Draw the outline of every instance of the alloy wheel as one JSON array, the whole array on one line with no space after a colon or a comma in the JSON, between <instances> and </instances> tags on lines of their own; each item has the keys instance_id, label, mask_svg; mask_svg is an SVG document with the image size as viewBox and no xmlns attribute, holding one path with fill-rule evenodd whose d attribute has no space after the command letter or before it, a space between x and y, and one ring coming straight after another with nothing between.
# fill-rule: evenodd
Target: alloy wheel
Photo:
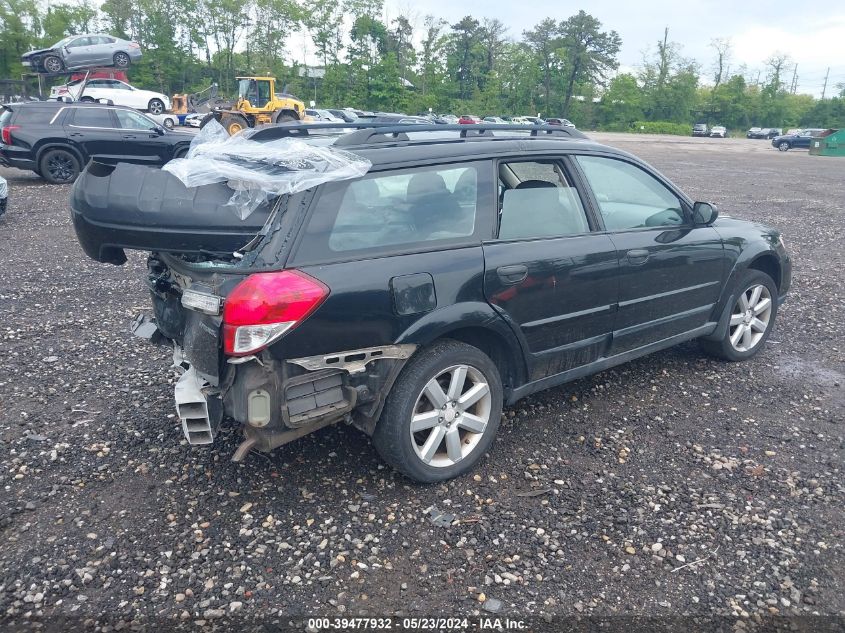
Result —
<instances>
[{"instance_id":1,"label":"alloy wheel","mask_svg":"<svg viewBox=\"0 0 845 633\"><path fill-rule=\"evenodd\" d=\"M740 352L746 352L755 348L763 338L770 324L773 304L772 297L768 288L760 283L750 287L741 293L732 311L730 322L730 342L733 348Z\"/></svg>"},{"instance_id":2,"label":"alloy wheel","mask_svg":"<svg viewBox=\"0 0 845 633\"><path fill-rule=\"evenodd\" d=\"M116 53L113 59L115 67L125 67L129 66L130 62L129 56L125 53Z\"/></svg>"},{"instance_id":3,"label":"alloy wheel","mask_svg":"<svg viewBox=\"0 0 845 633\"><path fill-rule=\"evenodd\" d=\"M429 380L417 398L414 408L410 428L412 446L422 462L430 466L443 468L451 466L466 458L479 444L490 420L492 399L490 388L483 374L474 367L462 364L447 368Z\"/></svg>"},{"instance_id":4,"label":"alloy wheel","mask_svg":"<svg viewBox=\"0 0 845 633\"><path fill-rule=\"evenodd\" d=\"M72 159L65 155L58 154L49 158L47 162L47 168L51 176L58 181L66 181L71 179L74 174L74 167Z\"/></svg>"},{"instance_id":5,"label":"alloy wheel","mask_svg":"<svg viewBox=\"0 0 845 633\"><path fill-rule=\"evenodd\" d=\"M61 60L57 57L53 56L48 56L44 61L44 66L47 71L53 73L62 71L62 64Z\"/></svg>"}]
</instances>

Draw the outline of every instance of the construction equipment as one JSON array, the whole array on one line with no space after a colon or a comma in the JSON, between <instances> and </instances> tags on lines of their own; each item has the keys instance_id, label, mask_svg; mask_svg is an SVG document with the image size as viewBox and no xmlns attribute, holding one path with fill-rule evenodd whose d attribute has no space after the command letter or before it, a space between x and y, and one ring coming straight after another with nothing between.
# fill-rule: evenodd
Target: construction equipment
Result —
<instances>
[{"instance_id":1,"label":"construction equipment","mask_svg":"<svg viewBox=\"0 0 845 633\"><path fill-rule=\"evenodd\" d=\"M190 113L205 113L209 112L217 106L221 105L218 95L218 83L213 83L209 87L195 93L187 94L182 93L172 95L171 99L172 105L172 112L178 115L182 115Z\"/></svg>"},{"instance_id":2,"label":"construction equipment","mask_svg":"<svg viewBox=\"0 0 845 633\"><path fill-rule=\"evenodd\" d=\"M235 104L230 107L215 108L203 121L201 128L213 118L222 124L229 134L233 135L247 128L252 128L262 124L303 120L305 116L305 104L294 96L284 93L275 93L276 79L271 77L238 77L238 98Z\"/></svg>"}]
</instances>

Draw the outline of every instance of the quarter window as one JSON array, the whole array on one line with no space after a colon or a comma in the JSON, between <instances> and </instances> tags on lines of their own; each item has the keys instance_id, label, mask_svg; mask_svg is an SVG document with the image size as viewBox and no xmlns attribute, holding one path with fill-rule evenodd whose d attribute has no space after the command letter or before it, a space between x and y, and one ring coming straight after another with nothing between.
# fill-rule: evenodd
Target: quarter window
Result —
<instances>
[{"instance_id":1,"label":"quarter window","mask_svg":"<svg viewBox=\"0 0 845 633\"><path fill-rule=\"evenodd\" d=\"M418 168L377 173L354 181L326 185L309 222L299 253L309 261L329 259L340 254L369 250L374 254L393 250L399 246L414 248L427 244L463 242L475 234L481 166L489 167L489 163L472 163L431 168Z\"/></svg>"},{"instance_id":2,"label":"quarter window","mask_svg":"<svg viewBox=\"0 0 845 633\"><path fill-rule=\"evenodd\" d=\"M652 227L677 226L686 223L681 203L675 194L653 176L641 168L620 160L602 157L586 156L578 156L577 159L597 200L607 230L621 230Z\"/></svg>"},{"instance_id":3,"label":"quarter window","mask_svg":"<svg viewBox=\"0 0 845 633\"><path fill-rule=\"evenodd\" d=\"M500 239L522 239L556 237L585 233L589 231L589 225L580 198L557 161L526 161L502 163L499 167L500 214L498 235Z\"/></svg>"}]
</instances>

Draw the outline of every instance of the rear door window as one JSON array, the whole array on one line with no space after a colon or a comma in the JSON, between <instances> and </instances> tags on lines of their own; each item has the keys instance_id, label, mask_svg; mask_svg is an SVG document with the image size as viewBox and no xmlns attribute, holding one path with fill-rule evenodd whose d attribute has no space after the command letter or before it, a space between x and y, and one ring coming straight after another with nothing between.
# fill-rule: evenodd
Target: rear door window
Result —
<instances>
[{"instance_id":1,"label":"rear door window","mask_svg":"<svg viewBox=\"0 0 845 633\"><path fill-rule=\"evenodd\" d=\"M589 223L578 193L563 170L561 164L554 160L537 161L511 161L499 163L499 194L500 200L499 239L525 239L558 237L589 232Z\"/></svg>"},{"instance_id":2,"label":"rear door window","mask_svg":"<svg viewBox=\"0 0 845 633\"><path fill-rule=\"evenodd\" d=\"M472 162L376 173L354 181L326 185L311 216L297 255L297 260L317 261L380 254L402 250L416 250L462 243L480 243L482 234L489 237L493 203L489 194L491 165L487 162Z\"/></svg>"},{"instance_id":3,"label":"rear door window","mask_svg":"<svg viewBox=\"0 0 845 633\"><path fill-rule=\"evenodd\" d=\"M77 127L115 129L117 126L110 109L106 108L92 107L78 107L73 109L74 110L70 125Z\"/></svg>"}]
</instances>

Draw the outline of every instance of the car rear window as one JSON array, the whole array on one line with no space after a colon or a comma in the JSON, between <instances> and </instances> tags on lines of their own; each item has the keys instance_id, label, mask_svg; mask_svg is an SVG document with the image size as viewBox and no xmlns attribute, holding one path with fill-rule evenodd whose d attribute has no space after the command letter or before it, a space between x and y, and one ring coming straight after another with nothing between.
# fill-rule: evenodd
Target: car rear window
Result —
<instances>
[{"instance_id":1,"label":"car rear window","mask_svg":"<svg viewBox=\"0 0 845 633\"><path fill-rule=\"evenodd\" d=\"M312 214L296 259L310 262L342 258L354 254L368 255L401 250L416 250L428 245L453 244L472 240L479 232L481 206L479 200L488 189L479 184L481 180L488 179L489 162L474 162L381 172L353 181L326 185Z\"/></svg>"},{"instance_id":2,"label":"car rear window","mask_svg":"<svg viewBox=\"0 0 845 633\"><path fill-rule=\"evenodd\" d=\"M20 108L17 112L15 123L18 125L26 123L33 124L48 124L58 112L58 108L45 108Z\"/></svg>"}]
</instances>

